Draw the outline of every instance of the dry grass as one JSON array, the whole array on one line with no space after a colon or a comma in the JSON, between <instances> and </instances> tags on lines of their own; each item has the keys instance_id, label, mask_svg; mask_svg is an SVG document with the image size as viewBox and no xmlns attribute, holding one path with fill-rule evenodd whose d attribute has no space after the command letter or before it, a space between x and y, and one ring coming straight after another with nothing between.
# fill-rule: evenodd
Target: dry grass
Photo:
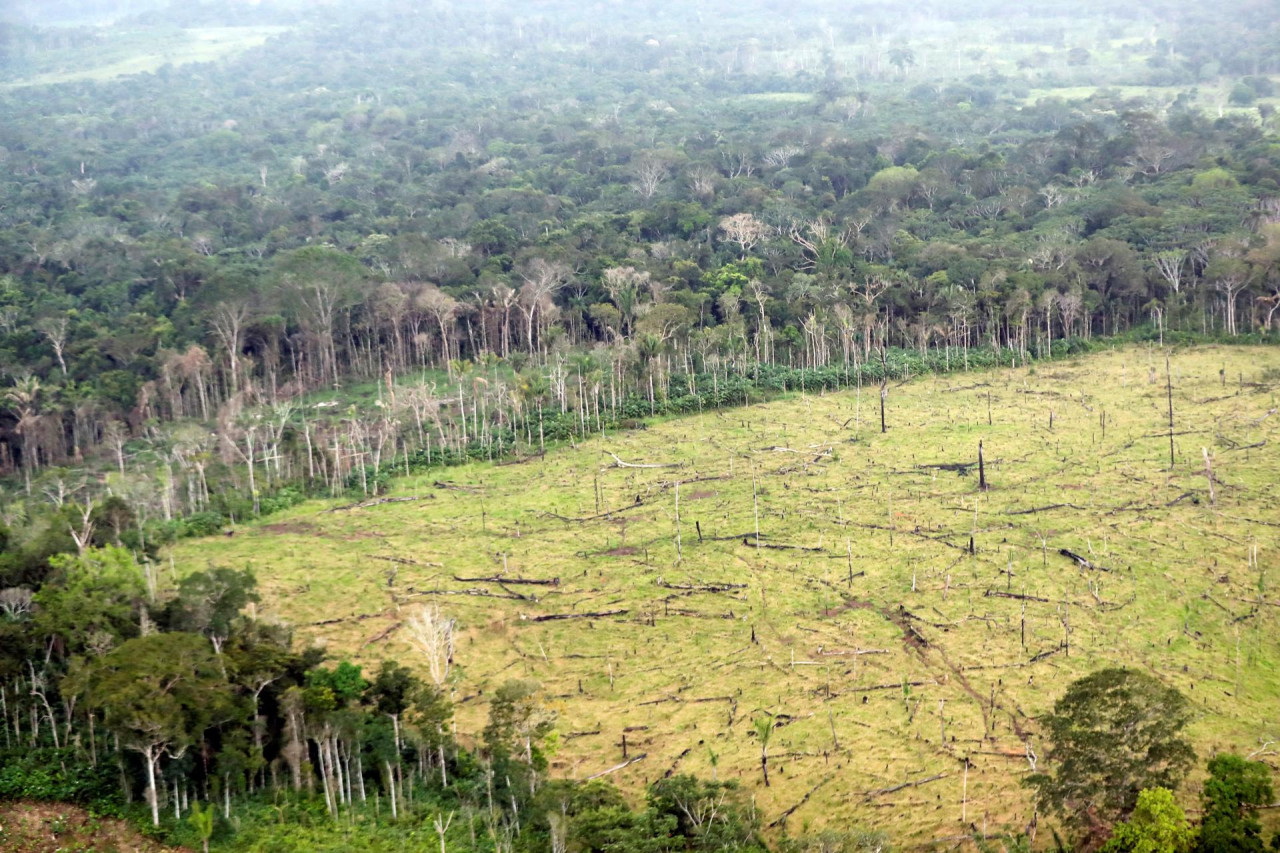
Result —
<instances>
[{"instance_id":1,"label":"dry grass","mask_svg":"<svg viewBox=\"0 0 1280 853\"><path fill-rule=\"evenodd\" d=\"M648 756L612 777L630 791L672 770L711 774L743 780L767 815L776 816L822 785L790 818L789 832L818 825L883 827L904 843L1027 824L1033 812L1020 780L1030 769L1027 751L1046 752L1035 722L1073 678L1107 665L1139 666L1186 693L1202 711L1191 732L1202 757L1222 748L1246 752L1276 734L1274 709L1279 693L1275 556L1280 549L1280 414L1274 412L1280 351L1210 347L1173 354L1177 464L1170 471L1163 352L1135 348L1069 363L912 381L889 389L887 436L878 432L878 389L812 396L665 422L645 430L601 437L520 465L476 465L397 481L393 494L421 499L328 513L338 503L311 503L229 537L181 543L174 554L180 572L215 564L255 568L265 591L264 611L297 625L302 636L370 665L387 655L421 666L397 625L421 602L433 601L459 620L457 703L461 731L479 731L486 710L484 696L506 678L537 677L560 716L554 772L579 779L619 763L624 729L630 754ZM751 718L766 711L786 716L771 745L774 785L762 788ZM499 574L562 580L557 588L454 580ZM940 468L975 462L979 439L984 442L991 490L979 492L977 471ZM536 623L533 616L614 611L615 616ZM1202 446L1214 459L1216 505L1209 497ZM1109 571L1087 570L1057 552L1065 547ZM537 601L455 594L475 590L537 596ZM936 775L937 780L885 794L878 790ZM677 560L675 493L679 482L681 559ZM719 592L681 587L728 583L746 586ZM628 463L673 467L618 468L607 451ZM754 477L761 540L755 547Z\"/></svg>"}]
</instances>

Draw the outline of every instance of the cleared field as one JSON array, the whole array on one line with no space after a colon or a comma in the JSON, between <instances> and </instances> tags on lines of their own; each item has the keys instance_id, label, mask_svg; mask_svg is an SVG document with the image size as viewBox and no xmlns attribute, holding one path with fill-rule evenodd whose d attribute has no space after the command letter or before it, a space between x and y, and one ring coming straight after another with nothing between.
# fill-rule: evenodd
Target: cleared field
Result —
<instances>
[{"instance_id":1,"label":"cleared field","mask_svg":"<svg viewBox=\"0 0 1280 853\"><path fill-rule=\"evenodd\" d=\"M822 826L886 828L901 844L1027 825L1033 812L1020 780L1046 751L1035 722L1073 679L1105 665L1139 666L1186 693L1201 710L1191 732L1202 758L1217 750L1251 751L1277 735L1280 500L1280 350L1210 347L1171 354L1175 463L1172 467L1164 350L1133 348L1071 362L911 381L890 387L883 435L876 387L705 414L599 438L516 464L473 466L398 480L386 504L312 503L217 539L183 542L173 554L179 573L217 565L255 568L265 593L263 611L297 625L301 635L369 665L385 656L416 662L399 625L415 608L430 601L461 621L456 696L460 732L479 731L491 689L510 677L537 677L560 716L553 772L578 779L635 759L610 777L630 791L672 770L742 779L772 822L789 813L787 832ZM780 716L770 751L772 787L763 788L751 719L767 711ZM978 442L983 442L989 491L979 490ZM548 586L486 580L497 577L559 581Z\"/></svg>"},{"instance_id":2,"label":"cleared field","mask_svg":"<svg viewBox=\"0 0 1280 853\"><path fill-rule=\"evenodd\" d=\"M111 34L100 50L104 57L113 55L112 42L116 40L142 41L125 58L111 59L97 63L78 53L67 55L66 70L48 71L0 84L0 88L47 85L81 81L105 81L128 75L155 71L165 65L179 66L192 63L216 61L264 44L270 37L288 31L288 27L210 27L158 32L154 38L138 33Z\"/></svg>"}]
</instances>

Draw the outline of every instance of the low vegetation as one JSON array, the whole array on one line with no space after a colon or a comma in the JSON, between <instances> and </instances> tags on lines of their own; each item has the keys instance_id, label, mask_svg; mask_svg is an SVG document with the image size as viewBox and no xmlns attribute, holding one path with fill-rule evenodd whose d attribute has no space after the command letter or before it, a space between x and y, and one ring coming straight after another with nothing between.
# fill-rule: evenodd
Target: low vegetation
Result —
<instances>
[{"instance_id":1,"label":"low vegetation","mask_svg":"<svg viewBox=\"0 0 1280 853\"><path fill-rule=\"evenodd\" d=\"M747 784L776 832L818 826L882 828L902 843L1036 824L1031 798L1019 781L1044 765L1049 749L1040 721L1075 678L1109 665L1137 666L1186 696L1194 713L1187 731L1197 752L1264 750L1271 739L1275 608L1267 555L1275 549L1275 396L1280 365L1272 351L1223 347L1173 352L1137 347L1067 363L896 383L888 387L881 433L878 386L654 423L643 430L604 435L542 457L398 479L381 499L306 504L225 536L181 544L173 554L178 574L211 566L252 568L262 581L260 611L291 622L309 640L368 665L388 657L423 667L405 624L426 603L457 620L455 704L461 730L477 730L490 692L514 675L542 681L559 715L552 773L579 780L604 771L632 792L672 771ZM765 789L755 719L774 719ZM1169 389L1172 388L1174 466L1170 467Z\"/></svg>"}]
</instances>

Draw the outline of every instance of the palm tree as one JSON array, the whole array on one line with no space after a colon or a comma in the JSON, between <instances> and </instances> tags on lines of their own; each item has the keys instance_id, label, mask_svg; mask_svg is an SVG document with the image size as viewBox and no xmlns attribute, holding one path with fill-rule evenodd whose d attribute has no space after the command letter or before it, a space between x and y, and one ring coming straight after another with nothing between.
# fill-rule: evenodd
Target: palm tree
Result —
<instances>
[{"instance_id":1,"label":"palm tree","mask_svg":"<svg viewBox=\"0 0 1280 853\"><path fill-rule=\"evenodd\" d=\"M9 406L18 416L17 432L22 436L22 460L26 484L26 492L30 494L30 474L35 465L37 451L33 446L33 436L39 424L39 395L41 388L39 378L29 375L15 379L15 385L6 391L5 399Z\"/></svg>"},{"instance_id":2,"label":"palm tree","mask_svg":"<svg viewBox=\"0 0 1280 853\"><path fill-rule=\"evenodd\" d=\"M915 58L914 51L908 47L891 48L888 53L888 61L897 68L902 76L905 76L908 68L915 65Z\"/></svg>"},{"instance_id":3,"label":"palm tree","mask_svg":"<svg viewBox=\"0 0 1280 853\"><path fill-rule=\"evenodd\" d=\"M753 726L760 741L761 749L761 763L763 779L765 787L770 787L767 764L767 749L775 724L775 716L766 712L764 716L753 719Z\"/></svg>"}]
</instances>

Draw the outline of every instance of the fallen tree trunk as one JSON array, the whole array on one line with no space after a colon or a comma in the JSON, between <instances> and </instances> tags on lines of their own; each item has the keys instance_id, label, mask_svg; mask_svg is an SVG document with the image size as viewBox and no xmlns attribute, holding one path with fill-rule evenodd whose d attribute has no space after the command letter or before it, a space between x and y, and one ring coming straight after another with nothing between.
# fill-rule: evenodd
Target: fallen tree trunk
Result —
<instances>
[{"instance_id":1,"label":"fallen tree trunk","mask_svg":"<svg viewBox=\"0 0 1280 853\"><path fill-rule=\"evenodd\" d=\"M494 463L494 467L503 467L523 464L530 461L541 458L545 456L545 450L531 455L525 456L510 460Z\"/></svg>"},{"instance_id":2,"label":"fallen tree trunk","mask_svg":"<svg viewBox=\"0 0 1280 853\"><path fill-rule=\"evenodd\" d=\"M622 468L647 469L654 469L680 467L678 463L647 464L639 463L629 463L622 460L615 454L609 451L603 451L615 461L615 467Z\"/></svg>"},{"instance_id":3,"label":"fallen tree trunk","mask_svg":"<svg viewBox=\"0 0 1280 853\"><path fill-rule=\"evenodd\" d=\"M577 738L597 735L601 734L601 729L599 728L592 731L572 731L567 733L563 736L563 740L571 740Z\"/></svg>"},{"instance_id":4,"label":"fallen tree trunk","mask_svg":"<svg viewBox=\"0 0 1280 853\"><path fill-rule=\"evenodd\" d=\"M674 584L664 581L658 581L656 585L669 589L708 592L725 592L749 588L747 584L722 583L700 584Z\"/></svg>"},{"instance_id":5,"label":"fallen tree trunk","mask_svg":"<svg viewBox=\"0 0 1280 853\"><path fill-rule=\"evenodd\" d=\"M938 682L935 680L917 681L898 682L887 684L864 686L854 686L850 688L850 692L868 692L892 689L901 689L904 685L911 687L936 685Z\"/></svg>"},{"instance_id":6,"label":"fallen tree trunk","mask_svg":"<svg viewBox=\"0 0 1280 853\"><path fill-rule=\"evenodd\" d=\"M1025 601L1029 601L1045 603L1051 603L1050 599L1034 596L1001 591L992 589L988 589L984 594L984 597L997 597Z\"/></svg>"},{"instance_id":7,"label":"fallen tree trunk","mask_svg":"<svg viewBox=\"0 0 1280 853\"><path fill-rule=\"evenodd\" d=\"M561 578L541 579L501 576L497 575L486 577L463 577L454 575L454 580L461 582L492 582L501 584L526 585L559 586Z\"/></svg>"},{"instance_id":8,"label":"fallen tree trunk","mask_svg":"<svg viewBox=\"0 0 1280 853\"><path fill-rule=\"evenodd\" d=\"M631 509L641 508L646 506L641 500L637 500L637 502L625 505L616 509L606 511L595 515L579 517L571 517L560 515L556 513L544 511L538 511L538 514L547 517L566 522L581 523L609 518L616 514L624 512Z\"/></svg>"},{"instance_id":9,"label":"fallen tree trunk","mask_svg":"<svg viewBox=\"0 0 1280 853\"><path fill-rule=\"evenodd\" d=\"M692 747L684 749L680 754L679 752L672 764L664 774L663 778L670 778L674 773L680 761L686 757L692 752Z\"/></svg>"},{"instance_id":10,"label":"fallen tree trunk","mask_svg":"<svg viewBox=\"0 0 1280 853\"><path fill-rule=\"evenodd\" d=\"M810 800L814 793L827 784L836 777L833 773L822 780L814 786L795 804L781 813L777 818L768 825L771 828L781 825L798 809Z\"/></svg>"},{"instance_id":11,"label":"fallen tree trunk","mask_svg":"<svg viewBox=\"0 0 1280 853\"><path fill-rule=\"evenodd\" d=\"M373 618L377 618L388 614L383 612L363 614L327 619L309 623L305 623L307 627L314 627L338 624L349 622L362 621Z\"/></svg>"},{"instance_id":12,"label":"fallen tree trunk","mask_svg":"<svg viewBox=\"0 0 1280 853\"><path fill-rule=\"evenodd\" d=\"M389 637L392 633L402 626L402 622L398 621L393 624L383 631L365 641L362 645L361 649L365 648L373 644L384 640Z\"/></svg>"},{"instance_id":13,"label":"fallen tree trunk","mask_svg":"<svg viewBox=\"0 0 1280 853\"><path fill-rule=\"evenodd\" d=\"M923 779L905 782L892 786L863 793L864 800L870 800L881 795L893 793L907 788L920 786L946 777L950 774L944 772Z\"/></svg>"},{"instance_id":14,"label":"fallen tree trunk","mask_svg":"<svg viewBox=\"0 0 1280 853\"><path fill-rule=\"evenodd\" d=\"M332 508L322 511L328 513L360 509L384 504L419 501L433 498L433 496L390 497L375 499L351 504Z\"/></svg>"},{"instance_id":15,"label":"fallen tree trunk","mask_svg":"<svg viewBox=\"0 0 1280 853\"><path fill-rule=\"evenodd\" d=\"M783 544L773 544L761 541L757 542L751 541L752 535L741 540L743 545L749 547L756 548L780 550L796 550L808 552L821 552L823 549L819 547L813 547Z\"/></svg>"},{"instance_id":16,"label":"fallen tree trunk","mask_svg":"<svg viewBox=\"0 0 1280 853\"><path fill-rule=\"evenodd\" d=\"M1093 563L1088 559L1065 548L1059 549L1059 554L1075 561L1080 567L1092 570L1110 572L1111 569Z\"/></svg>"},{"instance_id":17,"label":"fallen tree trunk","mask_svg":"<svg viewBox=\"0 0 1280 853\"><path fill-rule=\"evenodd\" d=\"M623 762L608 769L587 777L584 781L588 781L608 775L623 769L646 758L647 752Z\"/></svg>"},{"instance_id":18,"label":"fallen tree trunk","mask_svg":"<svg viewBox=\"0 0 1280 853\"><path fill-rule=\"evenodd\" d=\"M1033 663L1038 662L1062 651L1066 647L1061 644L1060 645L1051 649L1038 653L1030 659L1029 663Z\"/></svg>"},{"instance_id":19,"label":"fallen tree trunk","mask_svg":"<svg viewBox=\"0 0 1280 853\"><path fill-rule=\"evenodd\" d=\"M540 622L575 619L603 618L613 616L629 614L629 609L616 609L613 610L583 613L549 614L531 617L521 617L528 621L535 622Z\"/></svg>"},{"instance_id":20,"label":"fallen tree trunk","mask_svg":"<svg viewBox=\"0 0 1280 853\"><path fill-rule=\"evenodd\" d=\"M405 597L442 595L443 596L463 596L486 597L502 599L527 601L531 599L527 596L523 596L512 593L506 594L495 593L479 588L464 590L416 590L410 589Z\"/></svg>"},{"instance_id":21,"label":"fallen tree trunk","mask_svg":"<svg viewBox=\"0 0 1280 853\"><path fill-rule=\"evenodd\" d=\"M1070 503L1059 503L1045 506L1019 510L1010 510L1005 512L1006 515L1020 515L1031 514L1065 508L1079 510L1086 509Z\"/></svg>"}]
</instances>

